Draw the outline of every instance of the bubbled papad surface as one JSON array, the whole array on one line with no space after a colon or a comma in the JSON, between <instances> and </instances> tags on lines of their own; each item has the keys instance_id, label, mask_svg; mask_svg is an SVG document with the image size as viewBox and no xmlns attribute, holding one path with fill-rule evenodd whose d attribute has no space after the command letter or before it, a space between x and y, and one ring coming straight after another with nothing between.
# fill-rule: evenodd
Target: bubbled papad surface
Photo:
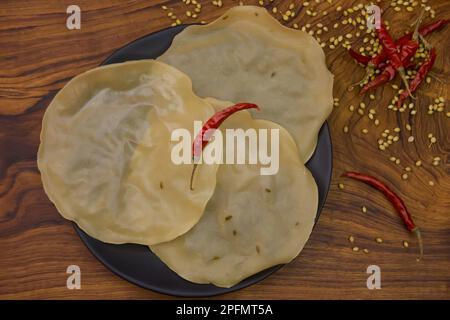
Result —
<instances>
[{"instance_id":1,"label":"bubbled papad surface","mask_svg":"<svg viewBox=\"0 0 450 320\"><path fill-rule=\"evenodd\" d=\"M333 102L332 96L333 76L327 68L323 50L313 37L302 31L284 27L263 8L251 6L238 6L231 9L215 21L206 25L197 25L189 26L176 36L171 46L159 59L186 73L192 80L195 92L202 97L211 97L228 101L257 103L261 108L261 112L250 111L254 117L277 122L290 132L297 144L304 163L311 157L315 148L319 130L331 111Z\"/></svg>"},{"instance_id":2,"label":"bubbled papad surface","mask_svg":"<svg viewBox=\"0 0 450 320\"><path fill-rule=\"evenodd\" d=\"M231 287L247 277L272 266L289 262L300 253L311 233L316 215L318 203L318 193L316 184L311 174L300 159L297 146L287 131L280 126L270 121L253 119L248 111L242 111L229 117L220 127L221 132L229 128L254 129L279 129L279 172L274 175L260 175L260 164L226 164L220 165L217 176L217 185L213 196L209 202L202 218L189 232L171 241L151 246L150 249L175 272L187 280L197 283L211 283L221 287ZM218 109L222 109L228 105L222 102L213 101ZM225 153L229 152L230 145L226 144Z\"/></svg>"},{"instance_id":3,"label":"bubbled papad surface","mask_svg":"<svg viewBox=\"0 0 450 320\"><path fill-rule=\"evenodd\" d=\"M188 77L171 66L152 60L143 60L99 67L75 77L58 93L47 109L44 117L38 156L38 164L45 191L62 216L77 223L80 228L96 239L110 243L135 243L149 245L170 240L188 231L202 216L206 204L212 195L216 184L217 165L204 165L198 168L199 172L195 190L190 191L189 184L192 165L175 165L171 160L171 132L178 128L185 128L192 132L194 120L206 121L214 112L213 106L192 92L192 84Z\"/></svg>"}]
</instances>

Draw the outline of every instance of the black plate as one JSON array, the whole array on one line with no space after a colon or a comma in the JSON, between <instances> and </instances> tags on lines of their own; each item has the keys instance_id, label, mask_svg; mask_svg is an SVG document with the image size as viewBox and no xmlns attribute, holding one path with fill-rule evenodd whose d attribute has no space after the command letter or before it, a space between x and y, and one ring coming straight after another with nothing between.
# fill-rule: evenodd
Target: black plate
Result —
<instances>
[{"instance_id":1,"label":"black plate","mask_svg":"<svg viewBox=\"0 0 450 320\"><path fill-rule=\"evenodd\" d=\"M191 283L183 279L171 270L155 255L149 250L147 246L132 244L117 245L104 243L91 237L85 233L74 224L77 232L87 247L102 263L112 271L123 278L142 287L166 294L189 297L200 297L218 295L237 290L259 282L283 266L281 264L260 272L244 280L231 288L222 288L211 285ZM103 64L110 64L133 60L156 58L160 56L170 45L174 36L184 29L187 25L182 25L157 32L139 39L114 52ZM319 203L316 221L325 202L331 180L332 162L332 148L328 125L325 123L320 130L318 142L314 155L307 164L317 183L319 192Z\"/></svg>"}]
</instances>

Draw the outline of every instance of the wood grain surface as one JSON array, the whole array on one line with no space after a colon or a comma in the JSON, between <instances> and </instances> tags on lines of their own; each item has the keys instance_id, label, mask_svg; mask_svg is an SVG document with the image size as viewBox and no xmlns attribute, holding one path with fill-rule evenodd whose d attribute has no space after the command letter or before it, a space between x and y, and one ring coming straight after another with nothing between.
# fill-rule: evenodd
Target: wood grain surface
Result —
<instances>
[{"instance_id":1,"label":"wood grain surface","mask_svg":"<svg viewBox=\"0 0 450 320\"><path fill-rule=\"evenodd\" d=\"M218 297L232 299L324 299L369 299L376 298L399 299L450 299L450 138L448 110L427 114L428 105L439 95L449 100L450 58L449 52L450 32L448 28L427 38L437 47L438 57L433 71L432 82L421 87L415 102L416 115L387 110L393 91L390 86L377 90L375 100L358 98L357 92L346 92L347 85L363 76L363 69L351 60L343 48L330 49L328 45L324 48L329 68L335 75L334 96L340 99L328 120L331 127L334 164L332 184L325 207L308 243L298 258L267 279L251 287ZM115 50L140 37L169 26L172 21L166 14L172 10L183 22L211 21L239 1L224 0L220 8L209 1L198 1L204 4L197 20L185 17L187 5L180 1L2 0L0 4L0 299L75 299L119 298L136 299L160 299L171 298L138 287L116 276L95 259L78 237L71 223L61 217L44 193L36 163L42 115L55 93L73 77L98 65ZM377 192L356 182L342 179L340 175L347 170L367 172L388 181L404 199L422 231L425 245L425 256L422 262L416 262L417 248L415 240L405 229L389 203ZM334 29L333 25L343 19L343 11L335 11L340 4L344 9L365 1L312 1L307 9L318 12L317 16L310 16L296 5L297 17L284 23L289 26L321 23L330 29L320 37L324 40L353 31L349 25ZM384 16L392 25L391 31L398 37L418 15L417 6L412 13L404 8L396 13L388 0L378 4L385 10ZM74 2L81 7L81 30L67 30L66 25L66 7ZM377 141L385 128L392 130L401 127L400 140L384 151L379 151ZM67 290L66 285L66 267L73 264L80 265L82 290ZM373 263L381 268L381 290L368 290L366 286L366 268ZM437 18L450 18L450 1L430 1ZM270 10L273 6L286 11L291 1L263 1ZM364 116L348 110L350 104L357 106L362 100L367 104ZM377 126L367 116L369 108L374 108L381 125ZM401 178L406 166L413 168L406 181ZM429 147L428 133L435 135L438 141ZM400 165L388 160L392 156L400 158ZM442 158L437 166L431 165L435 156ZM385 241L380 245L373 240L379 236ZM410 242L409 249L402 246L404 239ZM347 239L351 234L356 239L353 245ZM423 166L417 167L413 164L420 158ZM257 1L244 0L244 4L257 4ZM412 132L405 130L406 124L411 124ZM410 135L416 137L413 142L406 141ZM353 253L353 246L357 246L362 250ZM349 133L342 132L345 125L349 127ZM363 213L360 206L367 206L367 212ZM337 188L339 183L344 183L344 189ZM162 4L171 8L164 12Z\"/></svg>"}]
</instances>

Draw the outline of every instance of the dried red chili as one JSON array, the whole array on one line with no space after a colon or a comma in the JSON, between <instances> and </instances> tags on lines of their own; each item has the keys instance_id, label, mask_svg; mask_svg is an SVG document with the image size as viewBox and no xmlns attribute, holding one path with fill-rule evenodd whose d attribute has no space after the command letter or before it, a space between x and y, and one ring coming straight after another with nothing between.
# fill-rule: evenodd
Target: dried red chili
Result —
<instances>
[{"instance_id":1,"label":"dried red chili","mask_svg":"<svg viewBox=\"0 0 450 320\"><path fill-rule=\"evenodd\" d=\"M352 49L349 49L349 53L357 62L362 64L368 66L372 67L374 69L380 66L380 64L386 61L388 57L384 50L378 54L372 57L364 56ZM431 33L438 30L447 25L450 20L446 19L441 19L423 26L419 28L419 34L422 36L426 36ZM412 39L413 32L409 32L404 35L395 41L397 48L400 48L403 44Z\"/></svg>"},{"instance_id":2,"label":"dried red chili","mask_svg":"<svg viewBox=\"0 0 450 320\"><path fill-rule=\"evenodd\" d=\"M365 85L360 91L360 95L364 95L368 91L377 88L391 80L395 77L396 71L395 67L391 64L389 62L379 75L373 80ZM410 67L412 64L410 61L416 52L420 44L417 41L409 40L404 43L405 44L401 47L400 56L402 61L402 65L406 68Z\"/></svg>"},{"instance_id":3,"label":"dried red chili","mask_svg":"<svg viewBox=\"0 0 450 320\"><path fill-rule=\"evenodd\" d=\"M361 64L366 65L368 64L371 59L371 57L367 56L365 56L357 52L351 48L349 49L348 50L349 54L353 57L355 61Z\"/></svg>"},{"instance_id":4,"label":"dried red chili","mask_svg":"<svg viewBox=\"0 0 450 320\"><path fill-rule=\"evenodd\" d=\"M406 80L405 69L402 62L401 56L401 52L387 30L385 25L382 23L380 27L377 31L378 38L383 48L386 57L390 60L390 64L393 66L395 71L398 71L402 78L409 93L408 83ZM352 90L356 86L366 82L373 74L376 68L386 59L381 55L376 55L369 60L367 64L366 72L362 80L356 83L349 86L348 90ZM379 79L375 82L378 86L385 83L385 81L388 77L388 75L383 75L383 77L379 77ZM356 56L354 52L350 51L351 56ZM357 60L364 61L366 60L360 57ZM361 93L363 94L363 90Z\"/></svg>"},{"instance_id":5,"label":"dried red chili","mask_svg":"<svg viewBox=\"0 0 450 320\"><path fill-rule=\"evenodd\" d=\"M376 29L377 31L378 38L387 56L390 61L390 63L400 75L405 85L407 91L410 95L409 85L405 73L405 69L401 57L400 53L393 39L386 28L386 26L382 23L379 29Z\"/></svg>"},{"instance_id":6,"label":"dried red chili","mask_svg":"<svg viewBox=\"0 0 450 320\"><path fill-rule=\"evenodd\" d=\"M441 19L423 26L419 28L419 31L420 35L425 36L432 32L437 30L447 25L450 20L448 19ZM408 36L410 37L413 35L410 33L404 36L404 37Z\"/></svg>"},{"instance_id":7,"label":"dried red chili","mask_svg":"<svg viewBox=\"0 0 450 320\"><path fill-rule=\"evenodd\" d=\"M434 47L430 49L430 53L428 58L420 67L415 76L411 81L409 85L410 87L411 92L415 92L419 86L423 81L433 66L435 62L436 58L436 51ZM399 96L399 98L396 104L400 107L408 96L407 92L402 92Z\"/></svg>"},{"instance_id":8,"label":"dried red chili","mask_svg":"<svg viewBox=\"0 0 450 320\"><path fill-rule=\"evenodd\" d=\"M248 103L240 103L235 105L231 106L217 112L207 120L200 131L197 135L192 145L192 157L194 161L194 165L193 170L191 175L190 186L191 190L193 190L193 179L196 168L198 163L195 163L196 158L200 157L201 154L204 148L209 142L209 137L205 137L205 133L213 133L209 130L214 130L218 128L228 117L237 112L242 110L255 108L259 110L259 108L256 104Z\"/></svg>"},{"instance_id":9,"label":"dried red chili","mask_svg":"<svg viewBox=\"0 0 450 320\"><path fill-rule=\"evenodd\" d=\"M419 246L420 254L420 259L423 255L423 247L421 235L420 230L416 225L413 220L411 215L407 209L405 204L401 198L385 184L376 178L372 176L360 173L354 172L347 172L342 175L365 183L382 192L385 196L392 204L403 221L408 231L412 232L417 237Z\"/></svg>"}]
</instances>

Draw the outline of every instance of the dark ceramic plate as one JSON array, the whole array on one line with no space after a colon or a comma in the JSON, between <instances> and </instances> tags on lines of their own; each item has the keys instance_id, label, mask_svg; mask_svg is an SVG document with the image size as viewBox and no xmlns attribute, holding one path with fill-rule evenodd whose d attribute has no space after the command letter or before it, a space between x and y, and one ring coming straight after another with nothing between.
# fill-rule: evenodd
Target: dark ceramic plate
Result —
<instances>
[{"instance_id":1,"label":"dark ceramic plate","mask_svg":"<svg viewBox=\"0 0 450 320\"><path fill-rule=\"evenodd\" d=\"M117 245L104 243L89 236L75 225L76 230L85 244L96 257L107 267L115 273L125 279L142 287L166 294L189 297L201 297L222 294L246 287L262 280L282 267L282 265L275 266L260 272L244 280L231 288L222 288L211 285L191 283L183 279L171 270L155 255L149 250L147 246L132 244ZM139 39L114 52L103 64L110 64L133 60L157 58L169 47L175 35L181 31L187 26L178 26L154 33ZM319 192L319 203L316 222L325 201L331 180L332 162L332 148L328 125L325 123L320 130L318 142L314 155L307 164L317 183Z\"/></svg>"}]
</instances>

